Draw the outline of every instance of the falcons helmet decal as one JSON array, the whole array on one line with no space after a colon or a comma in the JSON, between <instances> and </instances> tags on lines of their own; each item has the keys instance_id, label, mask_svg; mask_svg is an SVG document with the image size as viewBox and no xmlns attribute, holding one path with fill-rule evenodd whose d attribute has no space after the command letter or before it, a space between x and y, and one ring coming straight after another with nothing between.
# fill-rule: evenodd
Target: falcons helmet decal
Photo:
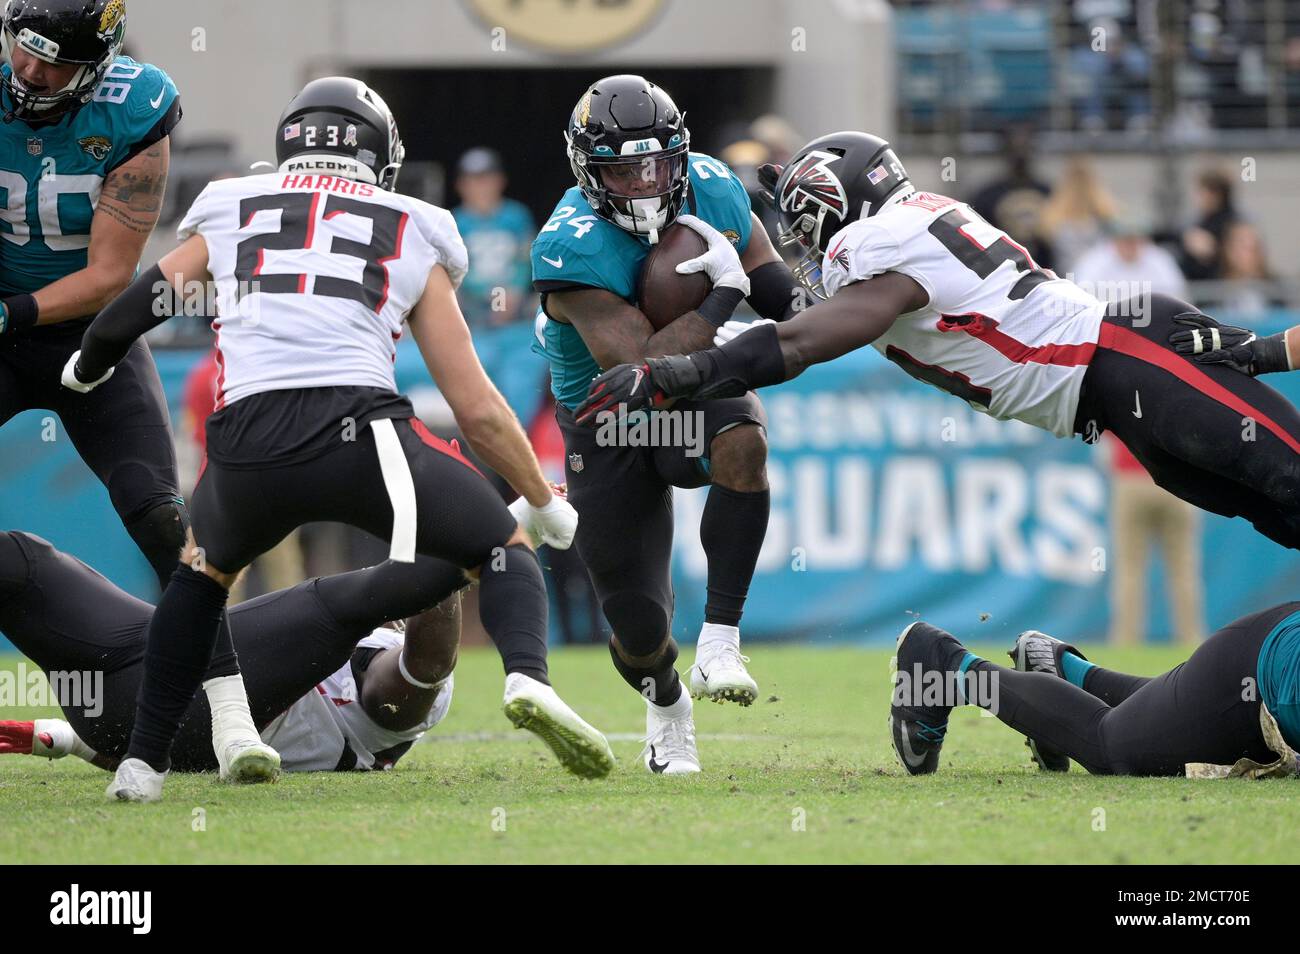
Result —
<instances>
[{"instance_id":1,"label":"falcons helmet decal","mask_svg":"<svg viewBox=\"0 0 1300 954\"><path fill-rule=\"evenodd\" d=\"M841 157L829 152L814 150L800 159L798 165L787 178L780 195L780 208L788 212L804 212L810 200L841 217L845 216L848 203L843 183L828 169L831 162L839 161Z\"/></svg>"}]
</instances>

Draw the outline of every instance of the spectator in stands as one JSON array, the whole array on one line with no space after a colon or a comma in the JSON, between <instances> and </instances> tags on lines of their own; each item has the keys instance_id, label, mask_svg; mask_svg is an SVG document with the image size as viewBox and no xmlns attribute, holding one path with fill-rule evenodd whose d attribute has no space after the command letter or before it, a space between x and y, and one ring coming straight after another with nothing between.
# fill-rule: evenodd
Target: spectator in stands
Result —
<instances>
[{"instance_id":1,"label":"spectator in stands","mask_svg":"<svg viewBox=\"0 0 1300 954\"><path fill-rule=\"evenodd\" d=\"M505 196L507 181L500 155L493 150L479 147L469 150L459 160L455 185L462 203L451 211L468 249L470 268L459 293L461 307L471 327L500 326L531 317L533 301L529 249L536 230L530 213L523 204Z\"/></svg>"},{"instance_id":2,"label":"spectator in stands","mask_svg":"<svg viewBox=\"0 0 1300 954\"><path fill-rule=\"evenodd\" d=\"M1050 267L1052 263L1052 249L1042 237L1041 214L1052 189L1037 177L1032 168L1033 133L1031 127L1019 124L1008 127L1004 132L1002 151L1006 165L1000 176L977 191L968 202L973 209L989 222L1007 233L1026 248L1037 264Z\"/></svg>"},{"instance_id":3,"label":"spectator in stands","mask_svg":"<svg viewBox=\"0 0 1300 954\"><path fill-rule=\"evenodd\" d=\"M1285 296L1281 295L1267 260L1261 235L1254 225L1246 221L1238 220L1229 224L1223 235L1220 250L1220 281L1204 302L1197 300L1202 309L1211 308L1230 315L1232 320L1249 323L1268 311L1286 306Z\"/></svg>"},{"instance_id":4,"label":"spectator in stands","mask_svg":"<svg viewBox=\"0 0 1300 954\"><path fill-rule=\"evenodd\" d=\"M1069 158L1042 212L1041 225L1043 236L1051 245L1054 255L1052 266L1061 276L1073 272L1082 255L1106 237L1108 226L1116 216L1117 204L1098 178L1090 160L1083 156L1076 155Z\"/></svg>"},{"instance_id":5,"label":"spectator in stands","mask_svg":"<svg viewBox=\"0 0 1300 954\"><path fill-rule=\"evenodd\" d=\"M1183 645L1195 645L1204 638L1203 588L1200 554L1200 511L1156 485L1147 472L1121 442L1108 436L1112 475L1110 524L1114 549L1108 567L1111 591L1111 643L1130 647L1143 641L1147 628L1148 555L1153 544L1160 548L1164 565L1166 590L1174 626L1174 638Z\"/></svg>"},{"instance_id":6,"label":"spectator in stands","mask_svg":"<svg viewBox=\"0 0 1300 954\"><path fill-rule=\"evenodd\" d=\"M1118 114L1129 132L1139 133L1149 131L1151 120L1151 103L1148 88L1151 70L1151 57L1141 44L1128 35L1132 30L1113 17L1090 17L1085 25L1084 43L1071 51L1072 71L1082 87L1078 103L1081 127L1087 132L1102 132L1112 127L1111 116ZM1078 3L1075 16L1095 5Z\"/></svg>"},{"instance_id":7,"label":"spectator in stands","mask_svg":"<svg viewBox=\"0 0 1300 954\"><path fill-rule=\"evenodd\" d=\"M1234 183L1232 177L1223 170L1211 168L1202 171L1197 178L1195 197L1197 209L1197 222L1183 233L1181 240L1180 266L1185 276L1192 281L1221 278L1222 253L1221 249L1223 238L1229 226L1240 218L1234 204Z\"/></svg>"},{"instance_id":8,"label":"spectator in stands","mask_svg":"<svg viewBox=\"0 0 1300 954\"><path fill-rule=\"evenodd\" d=\"M1165 294L1184 299L1188 295L1185 279L1173 255L1149 240L1147 224L1136 214L1128 213L1112 220L1109 230L1111 234L1082 255L1073 270L1073 279L1093 294L1109 302L1125 301L1140 295Z\"/></svg>"}]
</instances>

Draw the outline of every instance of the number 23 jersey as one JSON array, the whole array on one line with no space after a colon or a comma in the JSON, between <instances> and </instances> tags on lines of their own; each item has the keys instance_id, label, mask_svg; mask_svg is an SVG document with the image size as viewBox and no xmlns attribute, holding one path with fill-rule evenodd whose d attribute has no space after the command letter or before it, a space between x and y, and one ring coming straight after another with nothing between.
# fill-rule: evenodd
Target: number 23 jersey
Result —
<instances>
[{"instance_id":1,"label":"number 23 jersey","mask_svg":"<svg viewBox=\"0 0 1300 954\"><path fill-rule=\"evenodd\" d=\"M396 391L393 363L406 318L423 295L432 267L442 264L456 288L468 268L466 251L450 212L417 199L337 176L276 173L213 181L201 193L177 229L180 240L202 234L208 248L210 273L215 281L218 317L213 320L219 363L217 409L253 394L276 390L356 386ZM203 290L185 289L187 302Z\"/></svg>"},{"instance_id":2,"label":"number 23 jersey","mask_svg":"<svg viewBox=\"0 0 1300 954\"><path fill-rule=\"evenodd\" d=\"M847 284L891 271L906 275L920 284L930 298L926 307L900 317L873 346L914 377L963 398L976 409L999 419L1017 419L1064 437L1072 434L1083 377L1097 345L1105 304L1076 285L1036 265L1023 248L960 201L932 194L919 193L872 216L849 224L833 237L823 262L823 279L827 293L832 295Z\"/></svg>"}]
</instances>

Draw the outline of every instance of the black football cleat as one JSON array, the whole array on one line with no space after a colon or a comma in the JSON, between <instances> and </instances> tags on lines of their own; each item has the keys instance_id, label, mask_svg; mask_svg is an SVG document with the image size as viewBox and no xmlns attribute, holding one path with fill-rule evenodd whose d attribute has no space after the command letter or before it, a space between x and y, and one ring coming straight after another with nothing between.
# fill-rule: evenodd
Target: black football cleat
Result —
<instances>
[{"instance_id":1,"label":"black football cleat","mask_svg":"<svg viewBox=\"0 0 1300 954\"><path fill-rule=\"evenodd\" d=\"M1074 646L1040 632L1031 630L1020 634L1008 654L1012 660L1016 671L1025 672L1040 672L1065 679L1061 661L1062 653L1069 652L1086 659ZM1027 737L1025 743L1029 748L1032 758L1043 771L1068 772L1070 763L1068 755L1046 743Z\"/></svg>"},{"instance_id":2,"label":"black football cleat","mask_svg":"<svg viewBox=\"0 0 1300 954\"><path fill-rule=\"evenodd\" d=\"M945 675L942 662L951 652L950 642L960 648L954 637L921 620L909 625L900 635L896 644L896 663L889 721L892 745L902 767L911 775L932 774L938 768L951 705L920 704L931 701L937 686L946 687L953 684Z\"/></svg>"}]
</instances>

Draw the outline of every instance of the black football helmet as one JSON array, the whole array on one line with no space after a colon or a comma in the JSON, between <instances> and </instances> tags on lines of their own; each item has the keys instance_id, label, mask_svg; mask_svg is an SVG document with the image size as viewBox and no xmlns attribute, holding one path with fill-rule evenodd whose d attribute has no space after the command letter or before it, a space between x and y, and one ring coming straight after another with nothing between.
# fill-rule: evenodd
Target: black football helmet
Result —
<instances>
[{"instance_id":1,"label":"black football helmet","mask_svg":"<svg viewBox=\"0 0 1300 954\"><path fill-rule=\"evenodd\" d=\"M4 105L3 121L11 122L16 118L24 121L53 119L88 102L122 48L126 24L125 0L8 0L2 13L3 25L0 29L0 50L11 68L0 77L0 87L9 100ZM12 71L15 50L21 50L48 63L78 66L69 83L60 90L31 90Z\"/></svg>"},{"instance_id":2,"label":"black football helmet","mask_svg":"<svg viewBox=\"0 0 1300 954\"><path fill-rule=\"evenodd\" d=\"M805 145L786 164L773 189L773 201L782 224L778 242L785 247L797 243L806 253L792 270L799 281L815 295L824 299L825 295L821 280L821 262L833 235L849 223L876 214L889 200L916 191L888 141L864 132L846 131L823 136Z\"/></svg>"},{"instance_id":3,"label":"black football helmet","mask_svg":"<svg viewBox=\"0 0 1300 954\"><path fill-rule=\"evenodd\" d=\"M335 175L368 183L390 191L394 190L405 153L393 115L382 98L365 83L355 78L336 76L312 80L290 102L282 114L276 134L276 153L280 172L319 173Z\"/></svg>"},{"instance_id":4,"label":"black football helmet","mask_svg":"<svg viewBox=\"0 0 1300 954\"><path fill-rule=\"evenodd\" d=\"M655 244L661 231L673 222L685 204L689 185L687 158L690 137L682 114L665 91L638 75L622 74L599 79L583 94L571 115L566 135L567 151L577 182L596 215L633 234L646 236Z\"/></svg>"}]
</instances>

